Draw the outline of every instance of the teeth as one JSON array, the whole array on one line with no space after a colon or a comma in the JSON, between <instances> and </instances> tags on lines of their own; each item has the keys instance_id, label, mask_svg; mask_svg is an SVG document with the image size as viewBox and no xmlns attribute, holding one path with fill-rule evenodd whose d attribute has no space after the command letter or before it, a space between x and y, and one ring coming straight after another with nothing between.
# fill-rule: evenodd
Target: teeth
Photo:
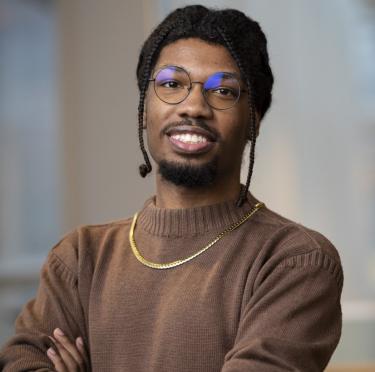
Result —
<instances>
[{"instance_id":1,"label":"teeth","mask_svg":"<svg viewBox=\"0 0 375 372\"><path fill-rule=\"evenodd\" d=\"M191 143L195 144L198 143L202 143L207 142L207 139L205 137L195 134L183 133L185 134L178 134L172 135L173 138L179 141L186 143Z\"/></svg>"}]
</instances>

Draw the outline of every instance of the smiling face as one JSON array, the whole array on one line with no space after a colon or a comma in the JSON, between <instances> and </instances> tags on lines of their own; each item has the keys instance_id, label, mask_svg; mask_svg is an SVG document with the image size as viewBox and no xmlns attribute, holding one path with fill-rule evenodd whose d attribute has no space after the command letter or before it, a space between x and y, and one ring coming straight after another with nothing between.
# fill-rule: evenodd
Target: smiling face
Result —
<instances>
[{"instance_id":1,"label":"smiling face","mask_svg":"<svg viewBox=\"0 0 375 372\"><path fill-rule=\"evenodd\" d=\"M215 178L212 182L221 182L235 178L239 180L242 156L246 141L248 131L249 115L246 93L242 93L236 104L228 109L224 110L217 110L208 105L202 92L202 83L193 83L188 98L177 104L171 104L164 102L159 98L154 89L154 83L150 82L147 93L146 104L146 117L148 146L152 157L157 164L173 164L192 169L201 169L208 165L215 166ZM205 82L210 76L218 72L224 72L236 76L240 75L238 67L226 48L220 45L213 45L198 39L181 39L166 46L162 50L155 66L152 78L156 77L159 70L165 66L177 66L183 68L190 76L192 82ZM246 89L245 85L240 79L240 89ZM175 86L170 83L166 83L167 88ZM225 91L213 93L228 95Z\"/></svg>"}]
</instances>

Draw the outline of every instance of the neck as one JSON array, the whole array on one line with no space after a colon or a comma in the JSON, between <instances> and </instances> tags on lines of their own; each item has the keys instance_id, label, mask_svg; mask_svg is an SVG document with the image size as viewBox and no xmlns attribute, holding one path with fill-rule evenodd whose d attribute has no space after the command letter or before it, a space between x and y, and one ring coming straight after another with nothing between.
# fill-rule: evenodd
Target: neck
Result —
<instances>
[{"instance_id":1,"label":"neck","mask_svg":"<svg viewBox=\"0 0 375 372\"><path fill-rule=\"evenodd\" d=\"M205 187L193 188L188 188L175 185L165 180L158 174L156 178L156 206L160 208L176 209L198 207L215 204L230 200L235 200L239 195L241 187L240 178L230 180L226 180L222 182L216 182L213 184Z\"/></svg>"}]
</instances>

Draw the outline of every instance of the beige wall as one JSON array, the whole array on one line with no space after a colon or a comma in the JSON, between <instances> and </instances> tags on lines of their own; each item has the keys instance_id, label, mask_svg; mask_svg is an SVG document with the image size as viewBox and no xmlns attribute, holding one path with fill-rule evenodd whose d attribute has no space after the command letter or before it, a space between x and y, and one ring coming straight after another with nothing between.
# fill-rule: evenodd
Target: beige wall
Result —
<instances>
[{"instance_id":1,"label":"beige wall","mask_svg":"<svg viewBox=\"0 0 375 372\"><path fill-rule=\"evenodd\" d=\"M153 7L145 7L145 2L114 0L60 0L59 5L61 40L60 48L61 86L61 126L62 154L64 174L64 230L72 228L78 224L99 222L128 216L140 207L146 195L152 192L153 179L143 180L138 174L138 165L142 159L137 140L137 115L138 93L136 86L135 71L138 53L145 33L149 31L150 13Z\"/></svg>"}]
</instances>

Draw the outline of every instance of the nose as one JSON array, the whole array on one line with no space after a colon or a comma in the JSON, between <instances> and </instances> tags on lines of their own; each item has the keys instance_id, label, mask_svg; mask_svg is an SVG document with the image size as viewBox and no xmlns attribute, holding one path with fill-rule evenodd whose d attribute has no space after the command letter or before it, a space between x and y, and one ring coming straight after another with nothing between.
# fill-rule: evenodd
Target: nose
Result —
<instances>
[{"instance_id":1,"label":"nose","mask_svg":"<svg viewBox=\"0 0 375 372\"><path fill-rule=\"evenodd\" d=\"M192 83L189 94L185 100L177 105L177 112L181 117L204 118L210 118L212 115L212 109L207 103L202 91L202 87L201 83Z\"/></svg>"}]
</instances>

